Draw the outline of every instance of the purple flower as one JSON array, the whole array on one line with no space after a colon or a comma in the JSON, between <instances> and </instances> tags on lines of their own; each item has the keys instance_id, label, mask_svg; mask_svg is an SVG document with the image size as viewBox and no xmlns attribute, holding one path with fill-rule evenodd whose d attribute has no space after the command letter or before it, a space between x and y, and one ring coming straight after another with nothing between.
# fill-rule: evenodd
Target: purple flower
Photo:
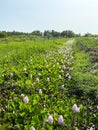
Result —
<instances>
[{"instance_id":1,"label":"purple flower","mask_svg":"<svg viewBox=\"0 0 98 130\"><path fill-rule=\"evenodd\" d=\"M80 108L78 106L75 111L76 112L80 112Z\"/></svg>"},{"instance_id":2,"label":"purple flower","mask_svg":"<svg viewBox=\"0 0 98 130\"><path fill-rule=\"evenodd\" d=\"M64 121L64 119L62 115L60 115L58 119L58 123L59 125L63 125Z\"/></svg>"},{"instance_id":3,"label":"purple flower","mask_svg":"<svg viewBox=\"0 0 98 130\"><path fill-rule=\"evenodd\" d=\"M48 118L48 123L51 124L53 123L53 118L54 117L50 116Z\"/></svg>"},{"instance_id":4,"label":"purple flower","mask_svg":"<svg viewBox=\"0 0 98 130\"><path fill-rule=\"evenodd\" d=\"M36 130L33 126L29 129L32 130Z\"/></svg>"},{"instance_id":5,"label":"purple flower","mask_svg":"<svg viewBox=\"0 0 98 130\"><path fill-rule=\"evenodd\" d=\"M26 95L23 100L26 104L29 102L29 99Z\"/></svg>"},{"instance_id":6,"label":"purple flower","mask_svg":"<svg viewBox=\"0 0 98 130\"><path fill-rule=\"evenodd\" d=\"M76 106L78 105L74 104L72 107L72 109L76 112L80 112L80 108Z\"/></svg>"}]
</instances>

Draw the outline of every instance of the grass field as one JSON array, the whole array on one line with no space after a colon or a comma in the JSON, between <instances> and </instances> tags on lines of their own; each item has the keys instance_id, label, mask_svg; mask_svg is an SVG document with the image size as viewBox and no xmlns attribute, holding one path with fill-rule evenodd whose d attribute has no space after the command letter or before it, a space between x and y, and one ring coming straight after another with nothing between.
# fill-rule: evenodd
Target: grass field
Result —
<instances>
[{"instance_id":1,"label":"grass field","mask_svg":"<svg viewBox=\"0 0 98 130\"><path fill-rule=\"evenodd\" d=\"M14 38L8 38L0 40L0 92L1 90L0 122L1 123L0 128L2 130L64 130L92 130L90 129L97 130L98 128L98 39L92 38L60 39L47 40L42 38L37 37L31 38L21 38L18 37Z\"/></svg>"}]
</instances>

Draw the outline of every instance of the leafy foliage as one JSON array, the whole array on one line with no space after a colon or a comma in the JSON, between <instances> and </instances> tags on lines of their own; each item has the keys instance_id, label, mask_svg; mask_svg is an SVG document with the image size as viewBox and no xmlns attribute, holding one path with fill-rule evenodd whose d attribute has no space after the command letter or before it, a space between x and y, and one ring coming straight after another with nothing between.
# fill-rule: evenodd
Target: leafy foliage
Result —
<instances>
[{"instance_id":1,"label":"leafy foliage","mask_svg":"<svg viewBox=\"0 0 98 130\"><path fill-rule=\"evenodd\" d=\"M2 43L2 39L0 46L0 77L1 100L0 113L1 111L0 120L1 124L0 129L9 130L30 130L34 129L39 130L80 130L90 129L90 127L98 128L98 114L97 93L97 84L98 78L97 74L90 74L89 72L91 68L95 68L90 61L90 57L88 53L87 56L84 51L79 49L80 46L77 45L73 39L67 40L69 39L62 39L48 40L38 37L33 37L30 41L29 37L25 37L25 41L21 41L21 37L17 37L18 41L13 41L14 38L10 39L8 38L7 44ZM79 95L77 99L78 93Z\"/></svg>"}]
</instances>

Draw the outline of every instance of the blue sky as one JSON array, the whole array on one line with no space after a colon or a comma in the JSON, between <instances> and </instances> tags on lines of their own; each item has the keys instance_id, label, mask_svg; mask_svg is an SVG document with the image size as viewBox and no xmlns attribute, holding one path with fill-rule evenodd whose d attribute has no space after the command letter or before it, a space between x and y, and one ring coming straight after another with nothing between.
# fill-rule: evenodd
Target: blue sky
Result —
<instances>
[{"instance_id":1,"label":"blue sky","mask_svg":"<svg viewBox=\"0 0 98 130\"><path fill-rule=\"evenodd\" d=\"M42 31L47 30L53 30L51 29L58 31L68 30L72 30L76 33L81 33L83 34L89 32L89 33L98 34L98 0L0 0L0 30L12 31L14 30L16 31L31 32L34 30L38 30Z\"/></svg>"}]
</instances>

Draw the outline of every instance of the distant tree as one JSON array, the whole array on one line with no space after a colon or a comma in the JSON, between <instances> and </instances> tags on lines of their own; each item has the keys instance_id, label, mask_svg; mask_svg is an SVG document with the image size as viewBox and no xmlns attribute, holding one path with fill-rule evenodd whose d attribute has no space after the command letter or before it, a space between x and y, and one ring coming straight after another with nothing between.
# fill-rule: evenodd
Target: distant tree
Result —
<instances>
[{"instance_id":1,"label":"distant tree","mask_svg":"<svg viewBox=\"0 0 98 130\"><path fill-rule=\"evenodd\" d=\"M59 32L52 30L51 33L52 36L55 37L59 37L60 36L60 32Z\"/></svg>"},{"instance_id":2,"label":"distant tree","mask_svg":"<svg viewBox=\"0 0 98 130\"><path fill-rule=\"evenodd\" d=\"M75 33L74 32L70 30L66 30L66 31L61 32L61 36L63 37L67 37L72 38L70 37L75 37Z\"/></svg>"},{"instance_id":3,"label":"distant tree","mask_svg":"<svg viewBox=\"0 0 98 130\"><path fill-rule=\"evenodd\" d=\"M42 32L41 32L38 30L34 31L31 33L31 35L42 36Z\"/></svg>"},{"instance_id":4,"label":"distant tree","mask_svg":"<svg viewBox=\"0 0 98 130\"><path fill-rule=\"evenodd\" d=\"M75 37L81 37L81 36L80 32L79 34L75 34Z\"/></svg>"},{"instance_id":5,"label":"distant tree","mask_svg":"<svg viewBox=\"0 0 98 130\"><path fill-rule=\"evenodd\" d=\"M0 32L0 38L3 38L7 36L6 32L5 31L1 31L3 32Z\"/></svg>"},{"instance_id":6,"label":"distant tree","mask_svg":"<svg viewBox=\"0 0 98 130\"><path fill-rule=\"evenodd\" d=\"M45 30L44 33L44 37L47 37L48 39L52 36L50 31L49 30Z\"/></svg>"},{"instance_id":7,"label":"distant tree","mask_svg":"<svg viewBox=\"0 0 98 130\"><path fill-rule=\"evenodd\" d=\"M66 31L62 31L61 34L62 37L66 37Z\"/></svg>"},{"instance_id":8,"label":"distant tree","mask_svg":"<svg viewBox=\"0 0 98 130\"><path fill-rule=\"evenodd\" d=\"M23 35L28 35L28 33L21 32L13 31L11 32L6 32L8 36L12 36L12 35L16 36Z\"/></svg>"},{"instance_id":9,"label":"distant tree","mask_svg":"<svg viewBox=\"0 0 98 130\"><path fill-rule=\"evenodd\" d=\"M83 36L85 37L89 37L94 36L90 33L87 33Z\"/></svg>"}]
</instances>

